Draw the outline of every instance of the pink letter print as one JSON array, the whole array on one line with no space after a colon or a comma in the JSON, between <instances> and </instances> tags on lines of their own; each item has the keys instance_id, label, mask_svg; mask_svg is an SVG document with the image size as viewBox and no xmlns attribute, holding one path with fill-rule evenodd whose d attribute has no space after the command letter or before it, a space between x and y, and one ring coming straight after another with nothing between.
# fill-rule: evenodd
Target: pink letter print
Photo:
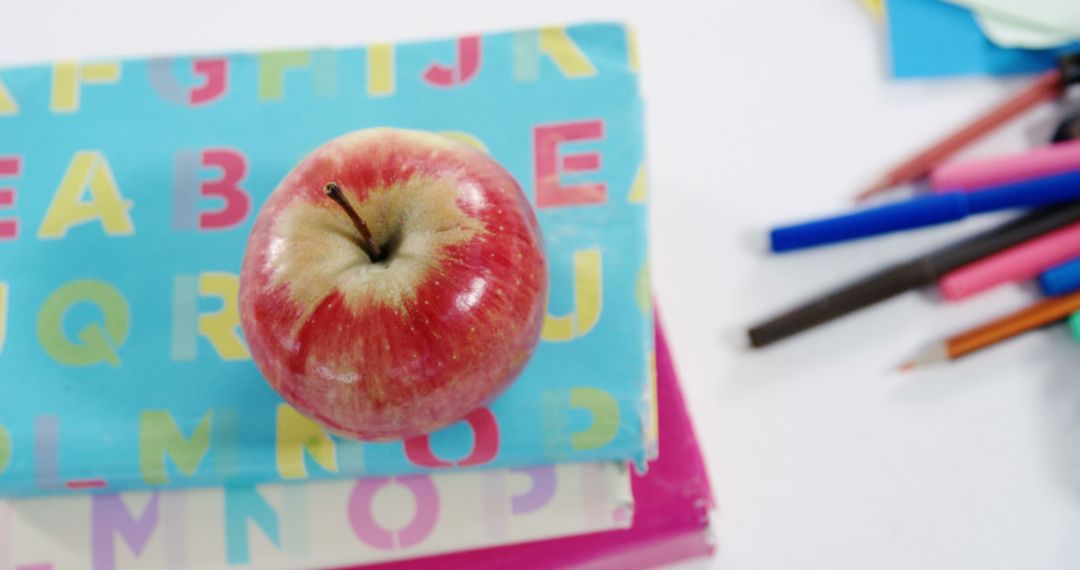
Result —
<instances>
[{"instance_id":1,"label":"pink letter print","mask_svg":"<svg viewBox=\"0 0 1080 570\"><path fill-rule=\"evenodd\" d=\"M442 87L452 87L466 83L472 79L479 69L481 58L481 38L477 36L465 36L458 39L457 52L457 66L445 66L436 62L428 67L423 75L424 79L431 84Z\"/></svg>"},{"instance_id":2,"label":"pink letter print","mask_svg":"<svg viewBox=\"0 0 1080 570\"><path fill-rule=\"evenodd\" d=\"M148 61L148 71L152 87L166 100L177 104L194 106L209 103L224 95L227 89L228 75L228 60L224 58L197 59L193 61L193 69L195 74L201 77L202 83L189 89L181 85L172 74L172 60L163 58Z\"/></svg>"},{"instance_id":3,"label":"pink letter print","mask_svg":"<svg viewBox=\"0 0 1080 570\"><path fill-rule=\"evenodd\" d=\"M538 208L566 207L580 205L603 204L607 199L606 183L600 182L586 182L570 185L563 185L560 179L562 174L580 174L598 171L601 164L600 155L597 151L563 155L560 165L558 148L565 142L599 140L603 138L604 126L602 119L537 126L534 131L534 154L536 204Z\"/></svg>"},{"instance_id":4,"label":"pink letter print","mask_svg":"<svg viewBox=\"0 0 1080 570\"><path fill-rule=\"evenodd\" d=\"M424 541L434 529L439 515L439 498L437 489L429 476L425 474L393 478L366 478L358 480L349 498L348 511L349 522L356 536L365 543L375 548L386 550L410 548ZM416 514L406 527L396 533L386 529L375 520L373 512L373 502L378 491L393 481L403 485L413 494L416 501Z\"/></svg>"},{"instance_id":5,"label":"pink letter print","mask_svg":"<svg viewBox=\"0 0 1080 570\"><path fill-rule=\"evenodd\" d=\"M474 432L474 445L470 455L455 464L464 467L484 464L493 460L498 452L500 440L498 424L494 415L486 408L481 408L470 413L465 419ZM414 465L430 468L442 468L453 467L454 463L438 458L432 451L429 436L425 434L408 439L404 444L407 459Z\"/></svg>"}]
</instances>

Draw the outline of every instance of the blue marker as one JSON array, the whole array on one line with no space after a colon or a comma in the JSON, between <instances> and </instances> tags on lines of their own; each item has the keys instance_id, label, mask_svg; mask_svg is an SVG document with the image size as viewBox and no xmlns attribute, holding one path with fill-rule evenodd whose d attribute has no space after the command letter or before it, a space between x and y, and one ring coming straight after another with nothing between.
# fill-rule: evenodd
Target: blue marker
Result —
<instances>
[{"instance_id":1,"label":"blue marker","mask_svg":"<svg viewBox=\"0 0 1080 570\"><path fill-rule=\"evenodd\" d=\"M1030 208L1080 199L1080 170L996 186L970 193L958 191L920 197L899 203L864 209L845 215L776 228L770 232L770 243L772 252L784 252L950 222L975 214L1015 208Z\"/></svg>"},{"instance_id":2,"label":"blue marker","mask_svg":"<svg viewBox=\"0 0 1080 570\"><path fill-rule=\"evenodd\" d=\"M1080 258L1078 258L1054 267L1047 270L1041 274L1038 280L1041 288L1046 295L1053 296L1061 295L1080 290Z\"/></svg>"}]
</instances>

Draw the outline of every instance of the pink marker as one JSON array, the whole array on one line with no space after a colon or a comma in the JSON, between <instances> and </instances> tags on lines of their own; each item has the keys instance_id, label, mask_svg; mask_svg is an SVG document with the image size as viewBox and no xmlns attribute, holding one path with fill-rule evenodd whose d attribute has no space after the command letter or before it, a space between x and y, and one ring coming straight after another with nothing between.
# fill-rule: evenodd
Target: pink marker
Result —
<instances>
[{"instance_id":1,"label":"pink marker","mask_svg":"<svg viewBox=\"0 0 1080 570\"><path fill-rule=\"evenodd\" d=\"M1025 153L957 163L948 163L938 167L932 171L929 181L934 192L964 191L980 190L988 187L1057 174L1080 169L1080 139L1046 146Z\"/></svg>"},{"instance_id":2,"label":"pink marker","mask_svg":"<svg viewBox=\"0 0 1080 570\"><path fill-rule=\"evenodd\" d=\"M1032 279L1048 268L1080 256L1080 222L1004 250L998 253L962 267L946 274L937 282L945 300L957 301L1001 284Z\"/></svg>"}]
</instances>

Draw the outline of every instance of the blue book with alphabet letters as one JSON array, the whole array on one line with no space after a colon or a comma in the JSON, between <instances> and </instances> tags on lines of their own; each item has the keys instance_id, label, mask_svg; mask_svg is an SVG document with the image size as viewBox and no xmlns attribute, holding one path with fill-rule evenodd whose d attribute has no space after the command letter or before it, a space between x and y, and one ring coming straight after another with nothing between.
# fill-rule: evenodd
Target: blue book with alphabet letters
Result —
<instances>
[{"instance_id":1,"label":"blue book with alphabet letters","mask_svg":"<svg viewBox=\"0 0 1080 570\"><path fill-rule=\"evenodd\" d=\"M652 326L648 287L645 161L641 102L633 33L619 24L589 24L412 43L131 60L69 61L35 67L0 69L0 455L0 496L27 496L396 475L462 468L513 468L569 462L644 461L653 453ZM516 177L536 209L546 242L551 284L541 344L521 377L493 404L438 432L404 441L365 444L331 435L282 402L253 365L238 322L238 274L255 213L285 174L316 146L346 132L377 125L443 132L486 151Z\"/></svg>"}]
</instances>

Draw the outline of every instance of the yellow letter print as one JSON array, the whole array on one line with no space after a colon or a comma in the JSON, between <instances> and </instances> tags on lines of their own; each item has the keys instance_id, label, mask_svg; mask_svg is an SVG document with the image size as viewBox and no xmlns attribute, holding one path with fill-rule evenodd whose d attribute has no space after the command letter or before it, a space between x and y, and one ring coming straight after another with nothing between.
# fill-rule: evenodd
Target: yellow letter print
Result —
<instances>
[{"instance_id":1,"label":"yellow letter print","mask_svg":"<svg viewBox=\"0 0 1080 570\"><path fill-rule=\"evenodd\" d=\"M636 29L627 25L626 29L627 55L627 61L629 69L634 72L638 72L640 69L640 64Z\"/></svg>"},{"instance_id":2,"label":"yellow letter print","mask_svg":"<svg viewBox=\"0 0 1080 570\"><path fill-rule=\"evenodd\" d=\"M4 427L0 425L0 473L3 473L7 468L10 462L11 456L11 443L9 431Z\"/></svg>"},{"instance_id":3,"label":"yellow letter print","mask_svg":"<svg viewBox=\"0 0 1080 570\"><path fill-rule=\"evenodd\" d=\"M127 212L134 203L123 199L105 157L97 151L81 151L75 155L46 213L37 236L42 239L58 239L64 237L70 228L96 219L100 221L106 234L113 235L129 235L134 233L134 226ZM90 199L83 199L88 194Z\"/></svg>"},{"instance_id":4,"label":"yellow letter print","mask_svg":"<svg viewBox=\"0 0 1080 570\"><path fill-rule=\"evenodd\" d=\"M443 131L439 133L447 137L451 138L482 152L486 154L490 154L490 151L484 142L473 134L463 131Z\"/></svg>"},{"instance_id":5,"label":"yellow letter print","mask_svg":"<svg viewBox=\"0 0 1080 570\"><path fill-rule=\"evenodd\" d=\"M223 303L221 310L214 313L198 316L198 333L207 338L216 351L223 360L242 360L250 358L249 352L239 333L240 321L238 306L238 297L239 281L237 275L226 273L202 273L199 278L199 295L204 296L217 296Z\"/></svg>"},{"instance_id":6,"label":"yellow letter print","mask_svg":"<svg viewBox=\"0 0 1080 570\"><path fill-rule=\"evenodd\" d=\"M130 312L126 301L121 293L110 284L95 280L78 280L62 286L46 299L39 313L36 324L38 341L47 354L57 362L71 366L89 366L105 362L118 367L121 361L116 352L126 341L130 328ZM64 317L70 307L81 302L89 302L97 305L104 317L104 325L95 322L81 329L77 335L79 343L72 342L64 332Z\"/></svg>"},{"instance_id":7,"label":"yellow letter print","mask_svg":"<svg viewBox=\"0 0 1080 570\"><path fill-rule=\"evenodd\" d=\"M566 76L571 78L588 77L596 74L596 69L580 49L569 36L564 27L546 27L539 30L539 42L540 50L550 56L558 69Z\"/></svg>"},{"instance_id":8,"label":"yellow letter print","mask_svg":"<svg viewBox=\"0 0 1080 570\"><path fill-rule=\"evenodd\" d=\"M0 81L0 116L7 115L13 115L18 113L19 107L16 101L2 81Z\"/></svg>"},{"instance_id":9,"label":"yellow letter print","mask_svg":"<svg viewBox=\"0 0 1080 570\"><path fill-rule=\"evenodd\" d=\"M574 450L588 450L600 448L610 443L617 435L620 422L620 416L618 404L611 394L601 389L589 387L577 387L570 390L570 405L574 408L582 408L588 410L592 416L592 422L588 429L571 434L571 445Z\"/></svg>"},{"instance_id":10,"label":"yellow letter print","mask_svg":"<svg viewBox=\"0 0 1080 570\"><path fill-rule=\"evenodd\" d=\"M307 51L293 50L295 51L280 51L266 52L259 55L258 80L258 95L261 100L280 100L284 95L285 72L290 68L300 68L308 66L311 60L311 54Z\"/></svg>"},{"instance_id":11,"label":"yellow letter print","mask_svg":"<svg viewBox=\"0 0 1080 570\"><path fill-rule=\"evenodd\" d=\"M257 92L260 100L281 100L285 94L285 82L287 71L291 69L311 68L314 95L323 96L332 95L336 89L336 65L334 52L329 50L307 51L299 50L265 52L259 55L258 78Z\"/></svg>"},{"instance_id":12,"label":"yellow letter print","mask_svg":"<svg viewBox=\"0 0 1080 570\"><path fill-rule=\"evenodd\" d=\"M648 357L647 368L649 392L648 427L645 433L646 440L652 444L657 445L659 433L658 384L658 375L656 365L656 356L655 351L650 351Z\"/></svg>"},{"instance_id":13,"label":"yellow letter print","mask_svg":"<svg viewBox=\"0 0 1080 570\"><path fill-rule=\"evenodd\" d=\"M586 335L596 324L600 317L602 306L602 258L600 249L576 251L573 256L575 309L572 314L563 316L552 316L546 313L542 330L542 338L547 341L566 341Z\"/></svg>"},{"instance_id":14,"label":"yellow letter print","mask_svg":"<svg viewBox=\"0 0 1080 570\"><path fill-rule=\"evenodd\" d=\"M318 465L330 472L338 473L338 466L335 442L321 427L286 404L280 404L277 409L276 458L279 474L283 479L302 479L308 477L304 452L309 453Z\"/></svg>"},{"instance_id":15,"label":"yellow letter print","mask_svg":"<svg viewBox=\"0 0 1080 570\"><path fill-rule=\"evenodd\" d=\"M114 83L120 80L121 68L119 64L114 62L106 62L82 64L68 61L56 63L53 68L50 108L55 113L71 113L77 111L80 106L81 84L91 84Z\"/></svg>"},{"instance_id":16,"label":"yellow letter print","mask_svg":"<svg viewBox=\"0 0 1080 570\"><path fill-rule=\"evenodd\" d=\"M647 259L640 269L636 280L635 289L635 295L639 309L641 310L642 314L647 316L652 311L651 288L651 277L649 261Z\"/></svg>"},{"instance_id":17,"label":"yellow letter print","mask_svg":"<svg viewBox=\"0 0 1080 570\"><path fill-rule=\"evenodd\" d=\"M643 203L647 201L647 170L646 166L643 162L639 167L632 184L628 199L629 203Z\"/></svg>"},{"instance_id":18,"label":"yellow letter print","mask_svg":"<svg viewBox=\"0 0 1080 570\"><path fill-rule=\"evenodd\" d=\"M207 410L196 426L190 438L185 438L169 412L164 410L153 410L140 413L139 446L139 457L140 471L145 482L149 484L167 484L169 481L166 468L166 457L170 457L178 469L186 475L190 476L194 474L209 450L212 412Z\"/></svg>"},{"instance_id":19,"label":"yellow letter print","mask_svg":"<svg viewBox=\"0 0 1080 570\"><path fill-rule=\"evenodd\" d=\"M383 96L392 95L395 91L395 56L393 44L376 44L367 48L366 58L367 64L367 84L368 94L372 96Z\"/></svg>"}]
</instances>

